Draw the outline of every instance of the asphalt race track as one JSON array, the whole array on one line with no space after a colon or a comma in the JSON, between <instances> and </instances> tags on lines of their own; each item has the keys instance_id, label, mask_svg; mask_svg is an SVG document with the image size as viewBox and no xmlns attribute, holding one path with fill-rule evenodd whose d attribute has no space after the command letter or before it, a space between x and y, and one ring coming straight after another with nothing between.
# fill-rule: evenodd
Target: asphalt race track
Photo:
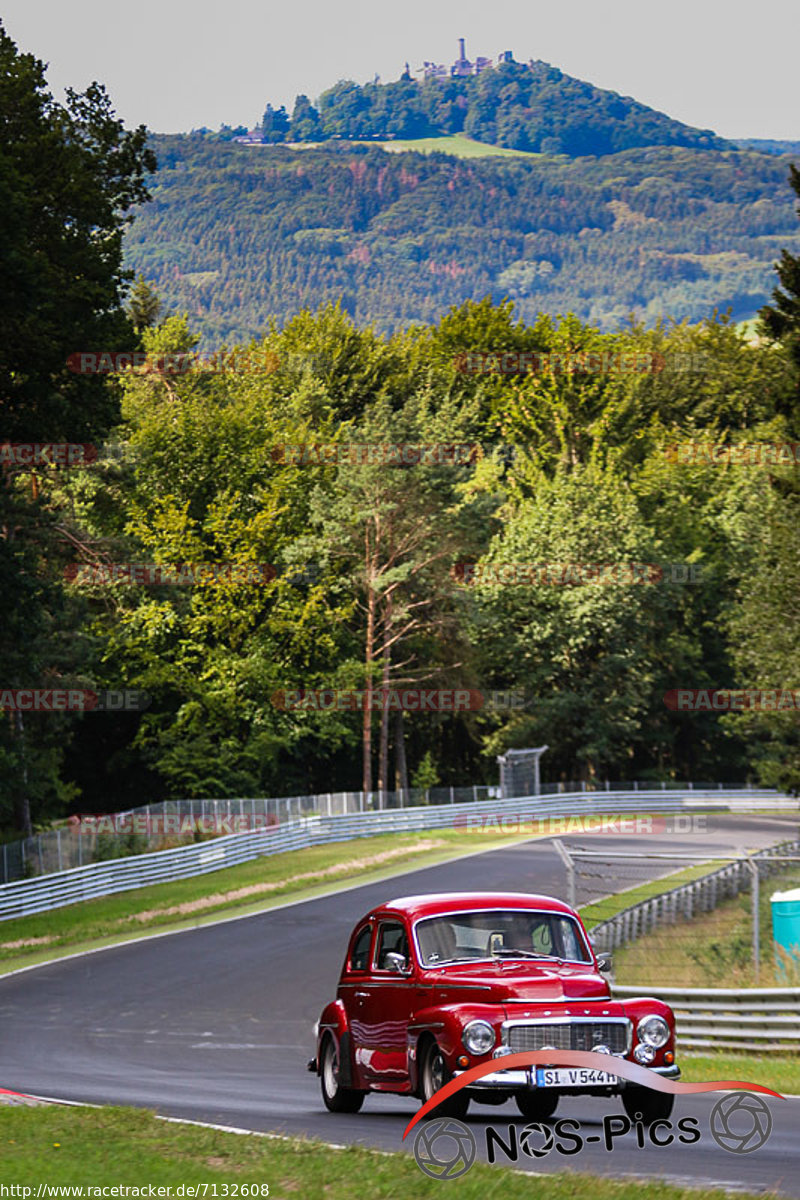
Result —
<instances>
[{"instance_id":1,"label":"asphalt race track","mask_svg":"<svg viewBox=\"0 0 800 1200\"><path fill-rule=\"evenodd\" d=\"M404 894L471 889L503 889L564 895L564 869L550 842L539 840L416 871L403 876L260 914L115 948L0 978L0 1087L36 1095L90 1102L144 1105L163 1114L248 1128L314 1136L333 1143L356 1142L393 1151L401 1149L402 1130L419 1105L411 1099L370 1096L359 1115L331 1115L322 1106L317 1078L304 1069L312 1050L312 1025L335 988L349 933L358 918L380 901ZM638 1148L634 1133L617 1140L610 1154L599 1141L568 1158L554 1151L541 1159L520 1155L517 1168L545 1171L572 1169L757 1191L772 1190L800 1198L800 1099L769 1100L774 1126L767 1144L751 1154L735 1154L717 1146L709 1133L708 1116L719 1094L677 1100L672 1123L683 1116L697 1116L702 1137L693 1145ZM708 833L635 838L595 835L599 848L630 851L639 848L690 853L751 849L797 835L797 818L708 816ZM580 1120L584 1137L600 1134L603 1114L622 1114L620 1101L564 1098L556 1115ZM483 1127L490 1124L502 1132L510 1122L525 1124L512 1102L499 1108L473 1104L468 1120L483 1156Z\"/></svg>"}]
</instances>

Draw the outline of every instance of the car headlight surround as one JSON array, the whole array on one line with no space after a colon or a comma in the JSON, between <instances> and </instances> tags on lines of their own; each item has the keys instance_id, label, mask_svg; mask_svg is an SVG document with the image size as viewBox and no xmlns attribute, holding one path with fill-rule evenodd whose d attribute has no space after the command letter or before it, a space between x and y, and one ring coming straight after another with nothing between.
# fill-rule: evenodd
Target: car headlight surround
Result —
<instances>
[{"instance_id":1,"label":"car headlight surround","mask_svg":"<svg viewBox=\"0 0 800 1200\"><path fill-rule=\"evenodd\" d=\"M641 1018L637 1025L637 1037L639 1042L660 1050L670 1039L670 1030L667 1021L662 1017L656 1014L650 1014Z\"/></svg>"},{"instance_id":2,"label":"car headlight surround","mask_svg":"<svg viewBox=\"0 0 800 1200\"><path fill-rule=\"evenodd\" d=\"M465 1048L473 1055L480 1055L488 1053L495 1046L496 1036L495 1031L489 1023L482 1020L475 1020L468 1023L462 1031L462 1041Z\"/></svg>"}]
</instances>

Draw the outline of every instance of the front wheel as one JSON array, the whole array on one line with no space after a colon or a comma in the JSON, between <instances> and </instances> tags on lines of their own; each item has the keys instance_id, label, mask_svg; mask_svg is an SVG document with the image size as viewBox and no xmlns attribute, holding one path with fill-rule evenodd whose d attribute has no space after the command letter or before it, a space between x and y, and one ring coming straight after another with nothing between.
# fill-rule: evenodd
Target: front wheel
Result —
<instances>
[{"instance_id":1,"label":"front wheel","mask_svg":"<svg viewBox=\"0 0 800 1200\"><path fill-rule=\"evenodd\" d=\"M673 1094L660 1092L649 1088L636 1085L628 1085L623 1091L621 1095L623 1106L627 1115L632 1121L641 1120L645 1125L649 1125L658 1120L667 1120L672 1112L675 1098Z\"/></svg>"},{"instance_id":2,"label":"front wheel","mask_svg":"<svg viewBox=\"0 0 800 1200\"><path fill-rule=\"evenodd\" d=\"M441 1051L436 1042L432 1040L425 1050L420 1073L420 1091L423 1104L431 1099L437 1091L453 1078L447 1067ZM458 1118L465 1116L469 1106L470 1099L466 1091L462 1090L439 1104L435 1110L436 1116Z\"/></svg>"},{"instance_id":3,"label":"front wheel","mask_svg":"<svg viewBox=\"0 0 800 1200\"><path fill-rule=\"evenodd\" d=\"M327 1036L322 1046L320 1067L321 1087L323 1100L328 1110L337 1113L356 1113L361 1109L365 1096L363 1091L342 1087L339 1083L339 1051L332 1037Z\"/></svg>"},{"instance_id":4,"label":"front wheel","mask_svg":"<svg viewBox=\"0 0 800 1200\"><path fill-rule=\"evenodd\" d=\"M559 1100L559 1094L553 1091L541 1091L537 1089L525 1092L520 1092L515 1095L515 1101L522 1116L532 1121L539 1121L546 1120L552 1116L556 1110Z\"/></svg>"}]
</instances>

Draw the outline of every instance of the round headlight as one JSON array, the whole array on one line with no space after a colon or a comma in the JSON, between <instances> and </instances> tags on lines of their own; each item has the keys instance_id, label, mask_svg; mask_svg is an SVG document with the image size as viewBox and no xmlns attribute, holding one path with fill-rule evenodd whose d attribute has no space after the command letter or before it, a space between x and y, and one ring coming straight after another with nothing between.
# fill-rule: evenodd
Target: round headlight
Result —
<instances>
[{"instance_id":1,"label":"round headlight","mask_svg":"<svg viewBox=\"0 0 800 1200\"><path fill-rule=\"evenodd\" d=\"M640 1042L658 1049L664 1046L670 1038L670 1032L668 1024L662 1017L655 1015L648 1015L639 1021L637 1027L637 1035Z\"/></svg>"},{"instance_id":2,"label":"round headlight","mask_svg":"<svg viewBox=\"0 0 800 1200\"><path fill-rule=\"evenodd\" d=\"M639 1043L634 1050L634 1057L637 1062L644 1065L649 1065L655 1059L656 1051L653 1046L645 1043Z\"/></svg>"},{"instance_id":3,"label":"round headlight","mask_svg":"<svg viewBox=\"0 0 800 1200\"><path fill-rule=\"evenodd\" d=\"M480 1055L487 1053L491 1050L495 1042L495 1030L485 1021L475 1020L466 1025L462 1034L462 1040L465 1047L471 1054Z\"/></svg>"}]
</instances>

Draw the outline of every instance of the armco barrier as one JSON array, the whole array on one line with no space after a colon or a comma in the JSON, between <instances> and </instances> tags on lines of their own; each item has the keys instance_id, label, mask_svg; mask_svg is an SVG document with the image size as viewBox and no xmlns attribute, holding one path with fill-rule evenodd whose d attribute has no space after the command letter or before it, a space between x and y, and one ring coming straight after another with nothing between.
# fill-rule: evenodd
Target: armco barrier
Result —
<instances>
[{"instance_id":1,"label":"armco barrier","mask_svg":"<svg viewBox=\"0 0 800 1200\"><path fill-rule=\"evenodd\" d=\"M793 1053L800 1051L800 989L784 988L754 989L716 989L613 986L612 991L616 998L623 999L647 994L663 1000L673 1008L676 1016L677 1049L725 1049L750 1052Z\"/></svg>"},{"instance_id":2,"label":"armco barrier","mask_svg":"<svg viewBox=\"0 0 800 1200\"><path fill-rule=\"evenodd\" d=\"M342 792L275 797L170 799L114 813L114 821L122 823L135 838L137 854L193 843L193 826L216 835L283 823L315 815L345 815L396 808L462 803L503 798L502 789L496 785L473 784L372 792ZM87 821L65 823L23 839L0 843L0 885L108 860L108 834L112 825L103 818L93 826ZM577 793L618 792L668 790L666 780L657 785L634 781L615 783L597 780L589 786L586 781L545 783L533 791L543 798ZM745 790L753 804L753 786L732 781L726 784L687 781L670 785L670 792ZM238 819L238 827L225 829L219 826ZM520 788L516 794L527 795L531 793Z\"/></svg>"},{"instance_id":3,"label":"armco barrier","mask_svg":"<svg viewBox=\"0 0 800 1200\"><path fill-rule=\"evenodd\" d=\"M228 835L207 842L79 867L0 886L0 921L152 884L192 877L276 853L389 832L409 832L451 827L467 828L478 819L499 818L523 820L622 812L656 814L703 810L710 811L740 811L744 802L768 801L772 805L789 805L797 812L798 802L766 789L738 790L727 792L721 790L612 792L593 793L590 800L580 793L440 805L337 816L315 815L254 832Z\"/></svg>"}]
</instances>

